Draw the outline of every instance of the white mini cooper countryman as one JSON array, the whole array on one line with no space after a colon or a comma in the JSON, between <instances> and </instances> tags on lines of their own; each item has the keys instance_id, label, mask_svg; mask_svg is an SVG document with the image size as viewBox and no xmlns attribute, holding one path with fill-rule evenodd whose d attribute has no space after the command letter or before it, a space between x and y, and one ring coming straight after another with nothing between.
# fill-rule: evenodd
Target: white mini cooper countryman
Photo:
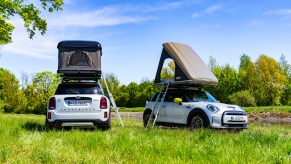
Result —
<instances>
[{"instance_id":1,"label":"white mini cooper countryman","mask_svg":"<svg viewBox=\"0 0 291 164\"><path fill-rule=\"evenodd\" d=\"M217 128L227 128L244 129L248 127L248 118L246 113L242 107L235 105L226 104L220 103L211 95L207 92L201 90L185 89L169 89L166 94L164 101L161 105L156 121L156 124L161 125L182 125L190 127L192 129L204 127ZM159 93L156 93L150 101L146 103L145 109L143 115L143 121L145 128L147 125L155 104L156 106L154 113L157 114L157 109L162 98L162 92L157 103L156 101Z\"/></svg>"},{"instance_id":2,"label":"white mini cooper countryman","mask_svg":"<svg viewBox=\"0 0 291 164\"><path fill-rule=\"evenodd\" d=\"M55 93L55 95L50 98L48 104L46 118L46 125L47 129L55 128L68 127L99 127L105 130L109 129L111 127L110 114L110 103L108 99L104 94L100 86L97 82L85 83L87 82L78 83L72 82L64 83L60 83Z\"/></svg>"}]
</instances>

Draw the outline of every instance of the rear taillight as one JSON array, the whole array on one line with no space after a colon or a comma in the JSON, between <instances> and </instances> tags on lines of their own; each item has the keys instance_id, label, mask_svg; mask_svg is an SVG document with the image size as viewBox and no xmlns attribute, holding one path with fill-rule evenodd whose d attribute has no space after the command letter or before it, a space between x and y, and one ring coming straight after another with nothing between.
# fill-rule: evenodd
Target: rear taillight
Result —
<instances>
[{"instance_id":1,"label":"rear taillight","mask_svg":"<svg viewBox=\"0 0 291 164\"><path fill-rule=\"evenodd\" d=\"M56 102L55 97L51 97L49 100L49 109L52 110L56 108Z\"/></svg>"},{"instance_id":2,"label":"rear taillight","mask_svg":"<svg viewBox=\"0 0 291 164\"><path fill-rule=\"evenodd\" d=\"M100 103L100 109L107 109L107 99L104 97L102 97Z\"/></svg>"},{"instance_id":3,"label":"rear taillight","mask_svg":"<svg viewBox=\"0 0 291 164\"><path fill-rule=\"evenodd\" d=\"M51 112L48 112L47 114L47 118L50 119L51 119Z\"/></svg>"}]
</instances>

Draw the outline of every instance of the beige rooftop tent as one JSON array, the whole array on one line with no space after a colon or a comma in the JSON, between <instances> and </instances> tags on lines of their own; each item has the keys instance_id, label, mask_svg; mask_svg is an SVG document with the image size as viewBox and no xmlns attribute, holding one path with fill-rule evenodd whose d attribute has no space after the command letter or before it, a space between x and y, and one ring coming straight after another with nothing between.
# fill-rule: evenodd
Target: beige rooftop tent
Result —
<instances>
[{"instance_id":1,"label":"beige rooftop tent","mask_svg":"<svg viewBox=\"0 0 291 164\"><path fill-rule=\"evenodd\" d=\"M161 73L163 65L165 60L169 58L174 60L175 64L175 80L174 78L172 84L191 85L191 84L198 85L202 85L206 84L211 85L215 85L219 82L215 76L207 66L202 60L195 52L190 46L184 44L172 42L168 42L163 44L163 49L160 60L155 80L155 84L158 84L163 82L160 77L161 77Z\"/></svg>"}]
</instances>

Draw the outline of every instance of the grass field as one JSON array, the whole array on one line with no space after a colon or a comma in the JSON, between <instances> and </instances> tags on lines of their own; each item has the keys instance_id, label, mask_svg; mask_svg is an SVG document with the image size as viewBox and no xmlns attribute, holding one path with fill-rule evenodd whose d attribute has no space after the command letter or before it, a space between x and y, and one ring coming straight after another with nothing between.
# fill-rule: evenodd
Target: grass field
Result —
<instances>
[{"instance_id":1,"label":"grass field","mask_svg":"<svg viewBox=\"0 0 291 164\"><path fill-rule=\"evenodd\" d=\"M291 113L291 106L267 106L265 107L245 107L243 108L247 111L245 112L268 112L285 113ZM121 108L123 107L119 108L119 111L122 112L142 112L144 111L144 107L127 108Z\"/></svg>"},{"instance_id":2,"label":"grass field","mask_svg":"<svg viewBox=\"0 0 291 164\"><path fill-rule=\"evenodd\" d=\"M251 124L249 129L243 131L238 133L218 130L212 130L208 129L193 131L186 129L182 129L158 127L146 129L142 127L142 121L124 120L126 128L122 128L117 120L113 120L112 130L107 131L75 129L67 131L49 131L47 132L43 129L45 116L33 115L0 114L0 163L101 163L291 163L291 131L289 126L262 126Z\"/></svg>"}]
</instances>

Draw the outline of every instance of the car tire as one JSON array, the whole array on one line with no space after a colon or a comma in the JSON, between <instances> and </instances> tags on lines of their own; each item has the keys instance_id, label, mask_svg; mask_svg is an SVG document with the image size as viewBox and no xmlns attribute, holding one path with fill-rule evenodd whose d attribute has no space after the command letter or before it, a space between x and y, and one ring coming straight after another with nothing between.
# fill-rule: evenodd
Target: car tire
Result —
<instances>
[{"instance_id":1,"label":"car tire","mask_svg":"<svg viewBox=\"0 0 291 164\"><path fill-rule=\"evenodd\" d=\"M189 124L190 124L189 126L191 130L205 128L209 126L206 121L206 120L202 115L198 114L193 114L193 115L190 120Z\"/></svg>"},{"instance_id":2,"label":"car tire","mask_svg":"<svg viewBox=\"0 0 291 164\"><path fill-rule=\"evenodd\" d=\"M143 119L143 124L145 128L146 128L151 115L151 112L148 112L144 114Z\"/></svg>"},{"instance_id":3,"label":"car tire","mask_svg":"<svg viewBox=\"0 0 291 164\"><path fill-rule=\"evenodd\" d=\"M111 120L110 120L107 126L105 126L101 127L102 131L107 131L111 129Z\"/></svg>"},{"instance_id":4,"label":"car tire","mask_svg":"<svg viewBox=\"0 0 291 164\"><path fill-rule=\"evenodd\" d=\"M52 130L53 128L53 126L48 124L47 120L45 123L45 130L48 131Z\"/></svg>"}]
</instances>

